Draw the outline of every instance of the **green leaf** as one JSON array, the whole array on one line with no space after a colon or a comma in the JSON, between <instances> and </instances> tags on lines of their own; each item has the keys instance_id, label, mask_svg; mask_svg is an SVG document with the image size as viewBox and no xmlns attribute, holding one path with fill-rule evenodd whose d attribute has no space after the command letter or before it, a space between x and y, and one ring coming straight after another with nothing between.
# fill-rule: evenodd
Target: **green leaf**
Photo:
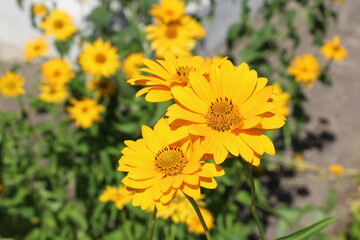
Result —
<instances>
[{"instance_id":1,"label":"green leaf","mask_svg":"<svg viewBox=\"0 0 360 240\"><path fill-rule=\"evenodd\" d=\"M334 221L335 221L336 217L330 217L316 223L306 228L300 230L290 235L276 239L277 240L306 240L310 238L312 236L316 234L325 228L329 225Z\"/></svg>"},{"instance_id":2,"label":"green leaf","mask_svg":"<svg viewBox=\"0 0 360 240\"><path fill-rule=\"evenodd\" d=\"M66 55L69 51L74 41L74 38L72 37L67 40L65 41L55 41L54 46L55 44L55 47L61 56L62 56Z\"/></svg>"}]
</instances>

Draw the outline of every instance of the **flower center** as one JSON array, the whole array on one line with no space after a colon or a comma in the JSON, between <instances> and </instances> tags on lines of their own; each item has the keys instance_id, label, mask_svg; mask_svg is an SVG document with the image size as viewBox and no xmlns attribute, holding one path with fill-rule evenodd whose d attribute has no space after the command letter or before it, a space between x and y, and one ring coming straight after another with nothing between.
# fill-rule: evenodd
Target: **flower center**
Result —
<instances>
[{"instance_id":1,"label":"flower center","mask_svg":"<svg viewBox=\"0 0 360 240\"><path fill-rule=\"evenodd\" d=\"M102 64L100 63L104 63L106 60L106 58L104 54L100 53L98 53L95 58L96 62Z\"/></svg>"},{"instance_id":2,"label":"flower center","mask_svg":"<svg viewBox=\"0 0 360 240\"><path fill-rule=\"evenodd\" d=\"M183 66L182 66L177 68L177 72L173 77L172 79L173 83L177 83L183 86L186 86L189 80L189 75L190 71L194 71L195 70L193 67Z\"/></svg>"},{"instance_id":3,"label":"flower center","mask_svg":"<svg viewBox=\"0 0 360 240\"><path fill-rule=\"evenodd\" d=\"M241 120L241 118L237 105L233 104L231 99L228 99L226 96L224 99L220 98L216 99L216 101L211 103L211 104L207 113L205 116L206 120L208 126L217 131L222 132L236 128L239 124Z\"/></svg>"},{"instance_id":4,"label":"flower center","mask_svg":"<svg viewBox=\"0 0 360 240\"><path fill-rule=\"evenodd\" d=\"M108 89L109 85L108 82L103 81L98 84L98 88L103 90Z\"/></svg>"},{"instance_id":5,"label":"flower center","mask_svg":"<svg viewBox=\"0 0 360 240\"><path fill-rule=\"evenodd\" d=\"M10 83L6 83L8 84L6 85L8 89L15 89L16 88L16 84L13 82L8 82Z\"/></svg>"},{"instance_id":6,"label":"flower center","mask_svg":"<svg viewBox=\"0 0 360 240\"><path fill-rule=\"evenodd\" d=\"M180 148L169 146L171 147L166 147L161 150L156 154L155 158L156 162L155 165L157 170L163 173L168 176L175 176L181 173L181 172L188 162Z\"/></svg>"},{"instance_id":7,"label":"flower center","mask_svg":"<svg viewBox=\"0 0 360 240\"><path fill-rule=\"evenodd\" d=\"M63 28L64 24L65 23L61 20L56 20L54 23L54 27L58 29Z\"/></svg>"},{"instance_id":8,"label":"flower center","mask_svg":"<svg viewBox=\"0 0 360 240\"><path fill-rule=\"evenodd\" d=\"M166 32L166 36L169 38L176 38L178 34L177 31L178 33L178 23L176 22L171 22L167 25Z\"/></svg>"}]
</instances>

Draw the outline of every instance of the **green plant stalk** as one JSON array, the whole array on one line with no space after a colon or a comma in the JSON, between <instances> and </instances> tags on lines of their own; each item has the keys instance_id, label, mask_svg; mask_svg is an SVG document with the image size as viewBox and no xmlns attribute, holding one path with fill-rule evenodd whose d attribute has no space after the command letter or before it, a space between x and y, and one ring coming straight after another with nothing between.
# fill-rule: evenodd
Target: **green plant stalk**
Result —
<instances>
[{"instance_id":1,"label":"green plant stalk","mask_svg":"<svg viewBox=\"0 0 360 240\"><path fill-rule=\"evenodd\" d=\"M155 206L152 217L150 220L149 227L149 240L152 240L153 239L154 231L155 224L156 222L157 209Z\"/></svg>"},{"instance_id":2,"label":"green plant stalk","mask_svg":"<svg viewBox=\"0 0 360 240\"><path fill-rule=\"evenodd\" d=\"M187 198L193 207L200 221L205 232L205 233L207 240L211 240L211 236L209 230L206 225L206 224L202 215L199 207L193 198L185 194L184 194Z\"/></svg>"},{"instance_id":3,"label":"green plant stalk","mask_svg":"<svg viewBox=\"0 0 360 240\"><path fill-rule=\"evenodd\" d=\"M251 166L240 157L239 156L239 160L242 165L245 169L245 173L246 172L249 179L249 184L251 191L251 211L254 219L257 225L261 239L262 240L266 240L263 227L260 221L256 211L256 191L254 182L254 178L252 172Z\"/></svg>"}]
</instances>

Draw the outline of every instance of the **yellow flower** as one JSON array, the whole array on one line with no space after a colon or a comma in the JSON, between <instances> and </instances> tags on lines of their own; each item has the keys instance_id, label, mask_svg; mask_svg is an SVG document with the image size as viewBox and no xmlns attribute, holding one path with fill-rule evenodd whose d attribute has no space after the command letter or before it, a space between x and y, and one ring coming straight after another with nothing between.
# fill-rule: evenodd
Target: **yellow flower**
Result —
<instances>
[{"instance_id":1,"label":"yellow flower","mask_svg":"<svg viewBox=\"0 0 360 240\"><path fill-rule=\"evenodd\" d=\"M109 186L106 186L106 188L103 193L99 196L99 201L102 202L114 202L116 206L119 210L122 210L126 204L130 202L133 197L133 195L130 190L129 192L125 186L120 186L117 188Z\"/></svg>"},{"instance_id":2,"label":"yellow flower","mask_svg":"<svg viewBox=\"0 0 360 240\"><path fill-rule=\"evenodd\" d=\"M139 52L135 52L137 53L133 53L128 56L127 57L124 61L123 66L126 77L127 78L133 78L141 75L139 68L139 67L144 65L143 62L143 53Z\"/></svg>"},{"instance_id":3,"label":"yellow flower","mask_svg":"<svg viewBox=\"0 0 360 240\"><path fill-rule=\"evenodd\" d=\"M143 61L146 67L142 69L143 72L153 74L151 75L145 75L129 79L128 82L133 85L143 85L148 87L144 88L137 92L137 97L147 93L145 99L150 102L161 102L169 100L173 98L170 89L176 86L188 86L189 80L189 72L197 72L200 74L204 74L208 73L210 66L204 59L205 58L199 56L174 58L174 55L168 52L164 57L164 60L157 60L157 62L148 59L144 59Z\"/></svg>"},{"instance_id":4,"label":"yellow flower","mask_svg":"<svg viewBox=\"0 0 360 240\"><path fill-rule=\"evenodd\" d=\"M39 97L39 98L45 102L60 104L64 102L67 98L69 94L69 92L67 86L64 84L47 84L49 85L44 85L39 87L40 91L41 91Z\"/></svg>"},{"instance_id":5,"label":"yellow flower","mask_svg":"<svg viewBox=\"0 0 360 240\"><path fill-rule=\"evenodd\" d=\"M19 74L8 71L1 77L0 78L0 91L3 96L8 97L15 97L25 93L23 86L25 82L24 78Z\"/></svg>"},{"instance_id":6,"label":"yellow flower","mask_svg":"<svg viewBox=\"0 0 360 240\"><path fill-rule=\"evenodd\" d=\"M32 11L35 16L43 17L47 14L48 10L45 4L41 3L36 3L32 5Z\"/></svg>"},{"instance_id":7,"label":"yellow flower","mask_svg":"<svg viewBox=\"0 0 360 240\"><path fill-rule=\"evenodd\" d=\"M109 80L101 80L101 78L97 76L96 76L92 78L92 79L87 85L87 89L90 90L95 90L95 97L98 98L102 97L107 98L108 98L113 95L116 91L117 89L116 85L113 81Z\"/></svg>"},{"instance_id":8,"label":"yellow flower","mask_svg":"<svg viewBox=\"0 0 360 240\"><path fill-rule=\"evenodd\" d=\"M308 87L312 86L315 81L316 81L320 74L320 65L318 61L314 55L310 54L306 54L303 56L296 56L296 57L288 68L287 70L289 74L295 76L295 81L297 82L301 82L305 85L304 86Z\"/></svg>"},{"instance_id":9,"label":"yellow flower","mask_svg":"<svg viewBox=\"0 0 360 240\"><path fill-rule=\"evenodd\" d=\"M163 118L158 121L153 130L146 126L142 126L142 134L143 138L136 141L125 141L127 147L122 150L123 155L119 161L119 171L129 172L127 176L123 178L122 183L135 191L133 200L132 202L133 206L140 206L144 210L155 204L160 211L170 204L179 189L187 195L196 199L200 197L200 187L215 189L217 184L213 177L224 175L224 173L221 167L212 163L208 163L201 160L205 153L198 141L191 143L186 129L182 128L175 130L171 130L167 120Z\"/></svg>"},{"instance_id":10,"label":"yellow flower","mask_svg":"<svg viewBox=\"0 0 360 240\"><path fill-rule=\"evenodd\" d=\"M151 46L156 52L156 56L161 59L168 51L172 53L176 56L189 56L191 50L195 47L196 39L202 39L205 35L205 30L196 20L189 16L184 16L179 19L165 24L157 21L158 25L149 25L144 29L147 33L146 39L153 40Z\"/></svg>"},{"instance_id":11,"label":"yellow flower","mask_svg":"<svg viewBox=\"0 0 360 240\"><path fill-rule=\"evenodd\" d=\"M289 114L290 110L289 106L288 106L290 102L291 96L289 93L283 91L283 90L280 84L276 82L272 85L274 86L274 91L270 101L275 103L277 107L275 111L280 114L286 116Z\"/></svg>"},{"instance_id":12,"label":"yellow flower","mask_svg":"<svg viewBox=\"0 0 360 240\"><path fill-rule=\"evenodd\" d=\"M170 105L166 114L169 118L170 123L182 126L188 126L190 134L204 137L203 144L207 152L213 154L215 162L218 164L222 163L227 157L229 152L235 156L241 155L246 161L256 166L260 164L260 158L265 152L271 155L275 154L274 144L271 141L261 130L272 130L282 127L285 123L285 118L283 115L276 113L276 104L268 102L273 93L273 86L265 86L268 81L266 78L258 78L256 70L250 70L248 65L244 63L235 68L230 61L226 61L220 67L216 65L212 65L210 69L209 80L194 71L189 74L189 81L192 88L176 86L171 89L171 91L177 104Z\"/></svg>"},{"instance_id":13,"label":"yellow flower","mask_svg":"<svg viewBox=\"0 0 360 240\"><path fill-rule=\"evenodd\" d=\"M64 84L70 81L70 79L74 77L74 73L72 72L70 63L60 58L55 58L49 60L42 65L41 70L41 71L43 75L43 80L41 80L45 83L56 84Z\"/></svg>"},{"instance_id":14,"label":"yellow flower","mask_svg":"<svg viewBox=\"0 0 360 240\"><path fill-rule=\"evenodd\" d=\"M115 74L120 65L118 58L117 49L116 47L112 46L110 42L104 42L100 37L92 44L87 44L84 48L82 52L79 57L79 62L84 71L89 74L102 76L106 77L110 77L110 76Z\"/></svg>"},{"instance_id":15,"label":"yellow flower","mask_svg":"<svg viewBox=\"0 0 360 240\"><path fill-rule=\"evenodd\" d=\"M195 211L194 211L192 215L188 220L187 223L189 231L190 232L201 234L205 234L205 232L199 219ZM214 226L214 219L211 213L211 212L204 208L200 207L200 211L204 219L206 225L209 230L211 230Z\"/></svg>"},{"instance_id":16,"label":"yellow flower","mask_svg":"<svg viewBox=\"0 0 360 240\"><path fill-rule=\"evenodd\" d=\"M100 114L105 111L105 107L101 105L98 104L96 100L88 98L83 98L82 100L78 100L74 98L70 98L70 103L74 106L70 106L66 108L69 113L69 118L75 121L76 126L86 129L92 126L95 120L100 122L101 118Z\"/></svg>"},{"instance_id":17,"label":"yellow flower","mask_svg":"<svg viewBox=\"0 0 360 240\"><path fill-rule=\"evenodd\" d=\"M332 59L336 61L338 61L343 60L347 58L347 52L345 48L340 44L340 37L337 35L335 35L332 41L328 41L321 47L321 51L323 55L324 55L326 59Z\"/></svg>"},{"instance_id":18,"label":"yellow flower","mask_svg":"<svg viewBox=\"0 0 360 240\"><path fill-rule=\"evenodd\" d=\"M344 170L342 166L337 164L334 164L329 167L329 172L337 176L340 176L344 174Z\"/></svg>"},{"instance_id":19,"label":"yellow flower","mask_svg":"<svg viewBox=\"0 0 360 240\"><path fill-rule=\"evenodd\" d=\"M54 10L50 12L49 16L46 17L44 21L40 23L40 28L44 30L45 31L45 35L54 35L55 39L59 41L65 41L74 34L75 34L77 30L75 25L72 23L72 19L65 11L59 10Z\"/></svg>"},{"instance_id":20,"label":"yellow flower","mask_svg":"<svg viewBox=\"0 0 360 240\"><path fill-rule=\"evenodd\" d=\"M181 18L185 13L185 3L181 1L177 0L161 0L159 5L153 5L152 9L150 10L150 14L155 17L163 23L168 23L172 21L175 21Z\"/></svg>"},{"instance_id":21,"label":"yellow flower","mask_svg":"<svg viewBox=\"0 0 360 240\"><path fill-rule=\"evenodd\" d=\"M336 0L337 3L342 4L343 4L345 0Z\"/></svg>"},{"instance_id":22,"label":"yellow flower","mask_svg":"<svg viewBox=\"0 0 360 240\"><path fill-rule=\"evenodd\" d=\"M46 55L48 52L48 43L42 38L38 38L27 42L25 48L25 56L24 60L27 62L35 58Z\"/></svg>"}]
</instances>

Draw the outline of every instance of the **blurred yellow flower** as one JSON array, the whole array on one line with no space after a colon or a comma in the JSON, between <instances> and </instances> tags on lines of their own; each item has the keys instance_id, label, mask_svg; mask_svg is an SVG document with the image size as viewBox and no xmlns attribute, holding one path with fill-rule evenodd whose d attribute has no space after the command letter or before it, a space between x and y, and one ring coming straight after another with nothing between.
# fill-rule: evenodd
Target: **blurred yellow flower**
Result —
<instances>
[{"instance_id":1,"label":"blurred yellow flower","mask_svg":"<svg viewBox=\"0 0 360 240\"><path fill-rule=\"evenodd\" d=\"M39 98L45 102L60 104L64 102L68 97L69 96L69 92L68 87L64 84L53 84L55 83L51 84L43 85L39 87L40 91Z\"/></svg>"},{"instance_id":2,"label":"blurred yellow flower","mask_svg":"<svg viewBox=\"0 0 360 240\"><path fill-rule=\"evenodd\" d=\"M0 90L1 94L5 97L15 97L25 93L23 86L25 82L24 78L19 74L8 71L1 77L0 78Z\"/></svg>"},{"instance_id":3,"label":"blurred yellow flower","mask_svg":"<svg viewBox=\"0 0 360 240\"><path fill-rule=\"evenodd\" d=\"M133 53L126 57L126 58L123 63L123 64L124 71L126 78L133 78L141 75L139 68L139 67L144 65L143 62L144 55L140 52L135 52L137 53Z\"/></svg>"},{"instance_id":4,"label":"blurred yellow flower","mask_svg":"<svg viewBox=\"0 0 360 240\"><path fill-rule=\"evenodd\" d=\"M343 4L345 0L336 0L337 3L342 4Z\"/></svg>"},{"instance_id":5,"label":"blurred yellow flower","mask_svg":"<svg viewBox=\"0 0 360 240\"><path fill-rule=\"evenodd\" d=\"M341 165L335 164L331 165L329 168L329 172L337 176L340 176L344 174L344 169Z\"/></svg>"},{"instance_id":6,"label":"blurred yellow flower","mask_svg":"<svg viewBox=\"0 0 360 240\"><path fill-rule=\"evenodd\" d=\"M313 83L317 80L320 75L320 65L317 59L314 55L310 54L306 54L303 56L296 56L287 70L289 74L293 75L295 77L295 81L297 82L301 82L305 85L303 86L309 87L313 85Z\"/></svg>"},{"instance_id":7,"label":"blurred yellow flower","mask_svg":"<svg viewBox=\"0 0 360 240\"><path fill-rule=\"evenodd\" d=\"M201 234L205 234L205 232L199 219L195 211L194 211L191 217L189 217L186 223L187 223L189 232L191 232ZM211 212L204 208L200 207L200 211L204 219L206 225L209 230L211 230L214 226L214 218L211 213Z\"/></svg>"},{"instance_id":8,"label":"blurred yellow flower","mask_svg":"<svg viewBox=\"0 0 360 240\"><path fill-rule=\"evenodd\" d=\"M49 60L42 65L41 70L41 71L43 75L43 80L41 80L45 83L56 84L64 84L70 81L70 79L74 77L74 73L72 72L72 68L70 64L71 63L69 63L63 59L59 58L55 58Z\"/></svg>"},{"instance_id":9,"label":"blurred yellow flower","mask_svg":"<svg viewBox=\"0 0 360 240\"><path fill-rule=\"evenodd\" d=\"M286 116L289 114L290 110L289 106L291 98L291 96L288 92L284 92L280 84L276 82L272 85L274 86L274 91L270 102L271 102L275 103L277 107L276 106L275 112L277 112L279 114Z\"/></svg>"},{"instance_id":10,"label":"blurred yellow flower","mask_svg":"<svg viewBox=\"0 0 360 240\"><path fill-rule=\"evenodd\" d=\"M153 41L151 42L151 46L156 52L156 56L161 59L168 51L172 53L176 56L190 56L191 50L195 47L196 39L202 39L205 35L205 30L196 20L189 16L184 16L179 19L165 24L157 21L157 25L150 25L146 26L145 30L147 33L146 38Z\"/></svg>"},{"instance_id":11,"label":"blurred yellow flower","mask_svg":"<svg viewBox=\"0 0 360 240\"><path fill-rule=\"evenodd\" d=\"M260 158L265 152L271 155L275 155L275 149L273 143L262 131L273 130L282 127L285 123L285 117L276 112L276 104L268 102L273 93L273 86L266 86L268 80L265 78L258 78L256 70L250 70L248 65L244 63L235 68L230 61L226 61L220 66L212 65L210 69L209 79L196 72L189 73L189 82L192 88L177 86L171 88L171 92L177 104L170 105L166 114L169 118L169 122L181 126L187 126L190 134L204 138L203 145L207 152L213 154L215 162L219 164L225 160L230 152L233 156L240 156L253 165L258 166L260 163Z\"/></svg>"},{"instance_id":12,"label":"blurred yellow flower","mask_svg":"<svg viewBox=\"0 0 360 240\"><path fill-rule=\"evenodd\" d=\"M151 75L143 75L127 80L132 85L142 85L146 87L138 91L136 95L137 97L147 93L145 99L150 102L160 102L167 101L173 98L171 92L171 88L178 86L188 86L190 72L197 72L202 75L208 73L210 68L210 63L205 62L204 58L199 56L174 58L174 55L169 52L164 55L164 60L157 60L157 62L148 59L144 59L143 62L146 67L141 69L143 72L153 74Z\"/></svg>"},{"instance_id":13,"label":"blurred yellow flower","mask_svg":"<svg viewBox=\"0 0 360 240\"><path fill-rule=\"evenodd\" d=\"M340 37L337 35L335 35L332 40L333 41L328 41L321 47L321 51L323 55L324 55L326 59L332 59L336 61L340 61L346 59L347 57L347 52L345 48L340 44Z\"/></svg>"},{"instance_id":14,"label":"blurred yellow flower","mask_svg":"<svg viewBox=\"0 0 360 240\"><path fill-rule=\"evenodd\" d=\"M94 90L95 92L95 98L99 98L101 97L108 98L114 94L116 92L117 88L116 84L113 81L109 80L101 80L101 77L97 76L94 76L91 81L87 84L87 89L90 90Z\"/></svg>"},{"instance_id":15,"label":"blurred yellow flower","mask_svg":"<svg viewBox=\"0 0 360 240\"><path fill-rule=\"evenodd\" d=\"M24 52L25 52L25 56L24 61L28 62L29 61L35 58L46 55L48 52L48 44L44 38L37 38L30 41L27 41Z\"/></svg>"},{"instance_id":16,"label":"blurred yellow flower","mask_svg":"<svg viewBox=\"0 0 360 240\"><path fill-rule=\"evenodd\" d=\"M95 121L101 121L101 117L100 114L105 111L105 107L102 105L98 104L96 100L88 98L83 98L82 100L78 100L74 98L71 98L69 102L73 105L66 108L69 113L69 118L75 121L76 126L86 129L92 126Z\"/></svg>"},{"instance_id":17,"label":"blurred yellow flower","mask_svg":"<svg viewBox=\"0 0 360 240\"><path fill-rule=\"evenodd\" d=\"M112 202L116 204L117 209L122 210L126 204L130 202L133 197L133 196L132 192L128 190L125 186L119 186L118 188L109 186L106 186L106 188L103 192L99 197L99 201L102 202Z\"/></svg>"},{"instance_id":18,"label":"blurred yellow flower","mask_svg":"<svg viewBox=\"0 0 360 240\"><path fill-rule=\"evenodd\" d=\"M84 71L89 74L102 76L109 77L115 74L120 65L119 58L116 47L112 46L109 41L103 41L100 37L92 44L86 44L79 57L79 62Z\"/></svg>"},{"instance_id":19,"label":"blurred yellow flower","mask_svg":"<svg viewBox=\"0 0 360 240\"><path fill-rule=\"evenodd\" d=\"M155 17L161 22L164 23L168 23L174 21L176 21L182 17L185 13L185 4L183 1L175 0L160 0L160 5L153 5L151 11L150 9L150 14Z\"/></svg>"},{"instance_id":20,"label":"blurred yellow flower","mask_svg":"<svg viewBox=\"0 0 360 240\"><path fill-rule=\"evenodd\" d=\"M176 130L171 130L167 120L163 118L158 121L153 130L146 126L142 125L142 134L143 138L136 141L127 141L123 142L128 146L122 150L123 155L119 161L118 171L128 172L127 176L123 178L122 183L135 191L132 206L140 206L144 210L150 207L155 203L158 210L162 210L172 202L178 190L180 190L189 196L196 199L200 197L200 187L214 189L217 185L214 177L223 175L224 171L220 166L210 163L201 160L205 153L203 148L197 142L191 143L187 132L180 128Z\"/></svg>"},{"instance_id":21,"label":"blurred yellow flower","mask_svg":"<svg viewBox=\"0 0 360 240\"><path fill-rule=\"evenodd\" d=\"M302 172L308 169L308 165L305 160L304 157L304 155L300 152L295 152L293 157L295 162L295 165L298 171L301 172Z\"/></svg>"},{"instance_id":22,"label":"blurred yellow flower","mask_svg":"<svg viewBox=\"0 0 360 240\"><path fill-rule=\"evenodd\" d=\"M47 14L48 10L45 4L41 3L36 3L32 5L32 11L34 15L39 17L43 17Z\"/></svg>"},{"instance_id":23,"label":"blurred yellow flower","mask_svg":"<svg viewBox=\"0 0 360 240\"><path fill-rule=\"evenodd\" d=\"M68 15L65 11L59 10L54 10L50 12L49 16L46 17L43 22L40 23L40 28L44 30L45 31L45 35L53 35L57 41L65 41L74 34L75 34L77 30L75 25L72 23L72 19L70 15Z\"/></svg>"}]
</instances>

